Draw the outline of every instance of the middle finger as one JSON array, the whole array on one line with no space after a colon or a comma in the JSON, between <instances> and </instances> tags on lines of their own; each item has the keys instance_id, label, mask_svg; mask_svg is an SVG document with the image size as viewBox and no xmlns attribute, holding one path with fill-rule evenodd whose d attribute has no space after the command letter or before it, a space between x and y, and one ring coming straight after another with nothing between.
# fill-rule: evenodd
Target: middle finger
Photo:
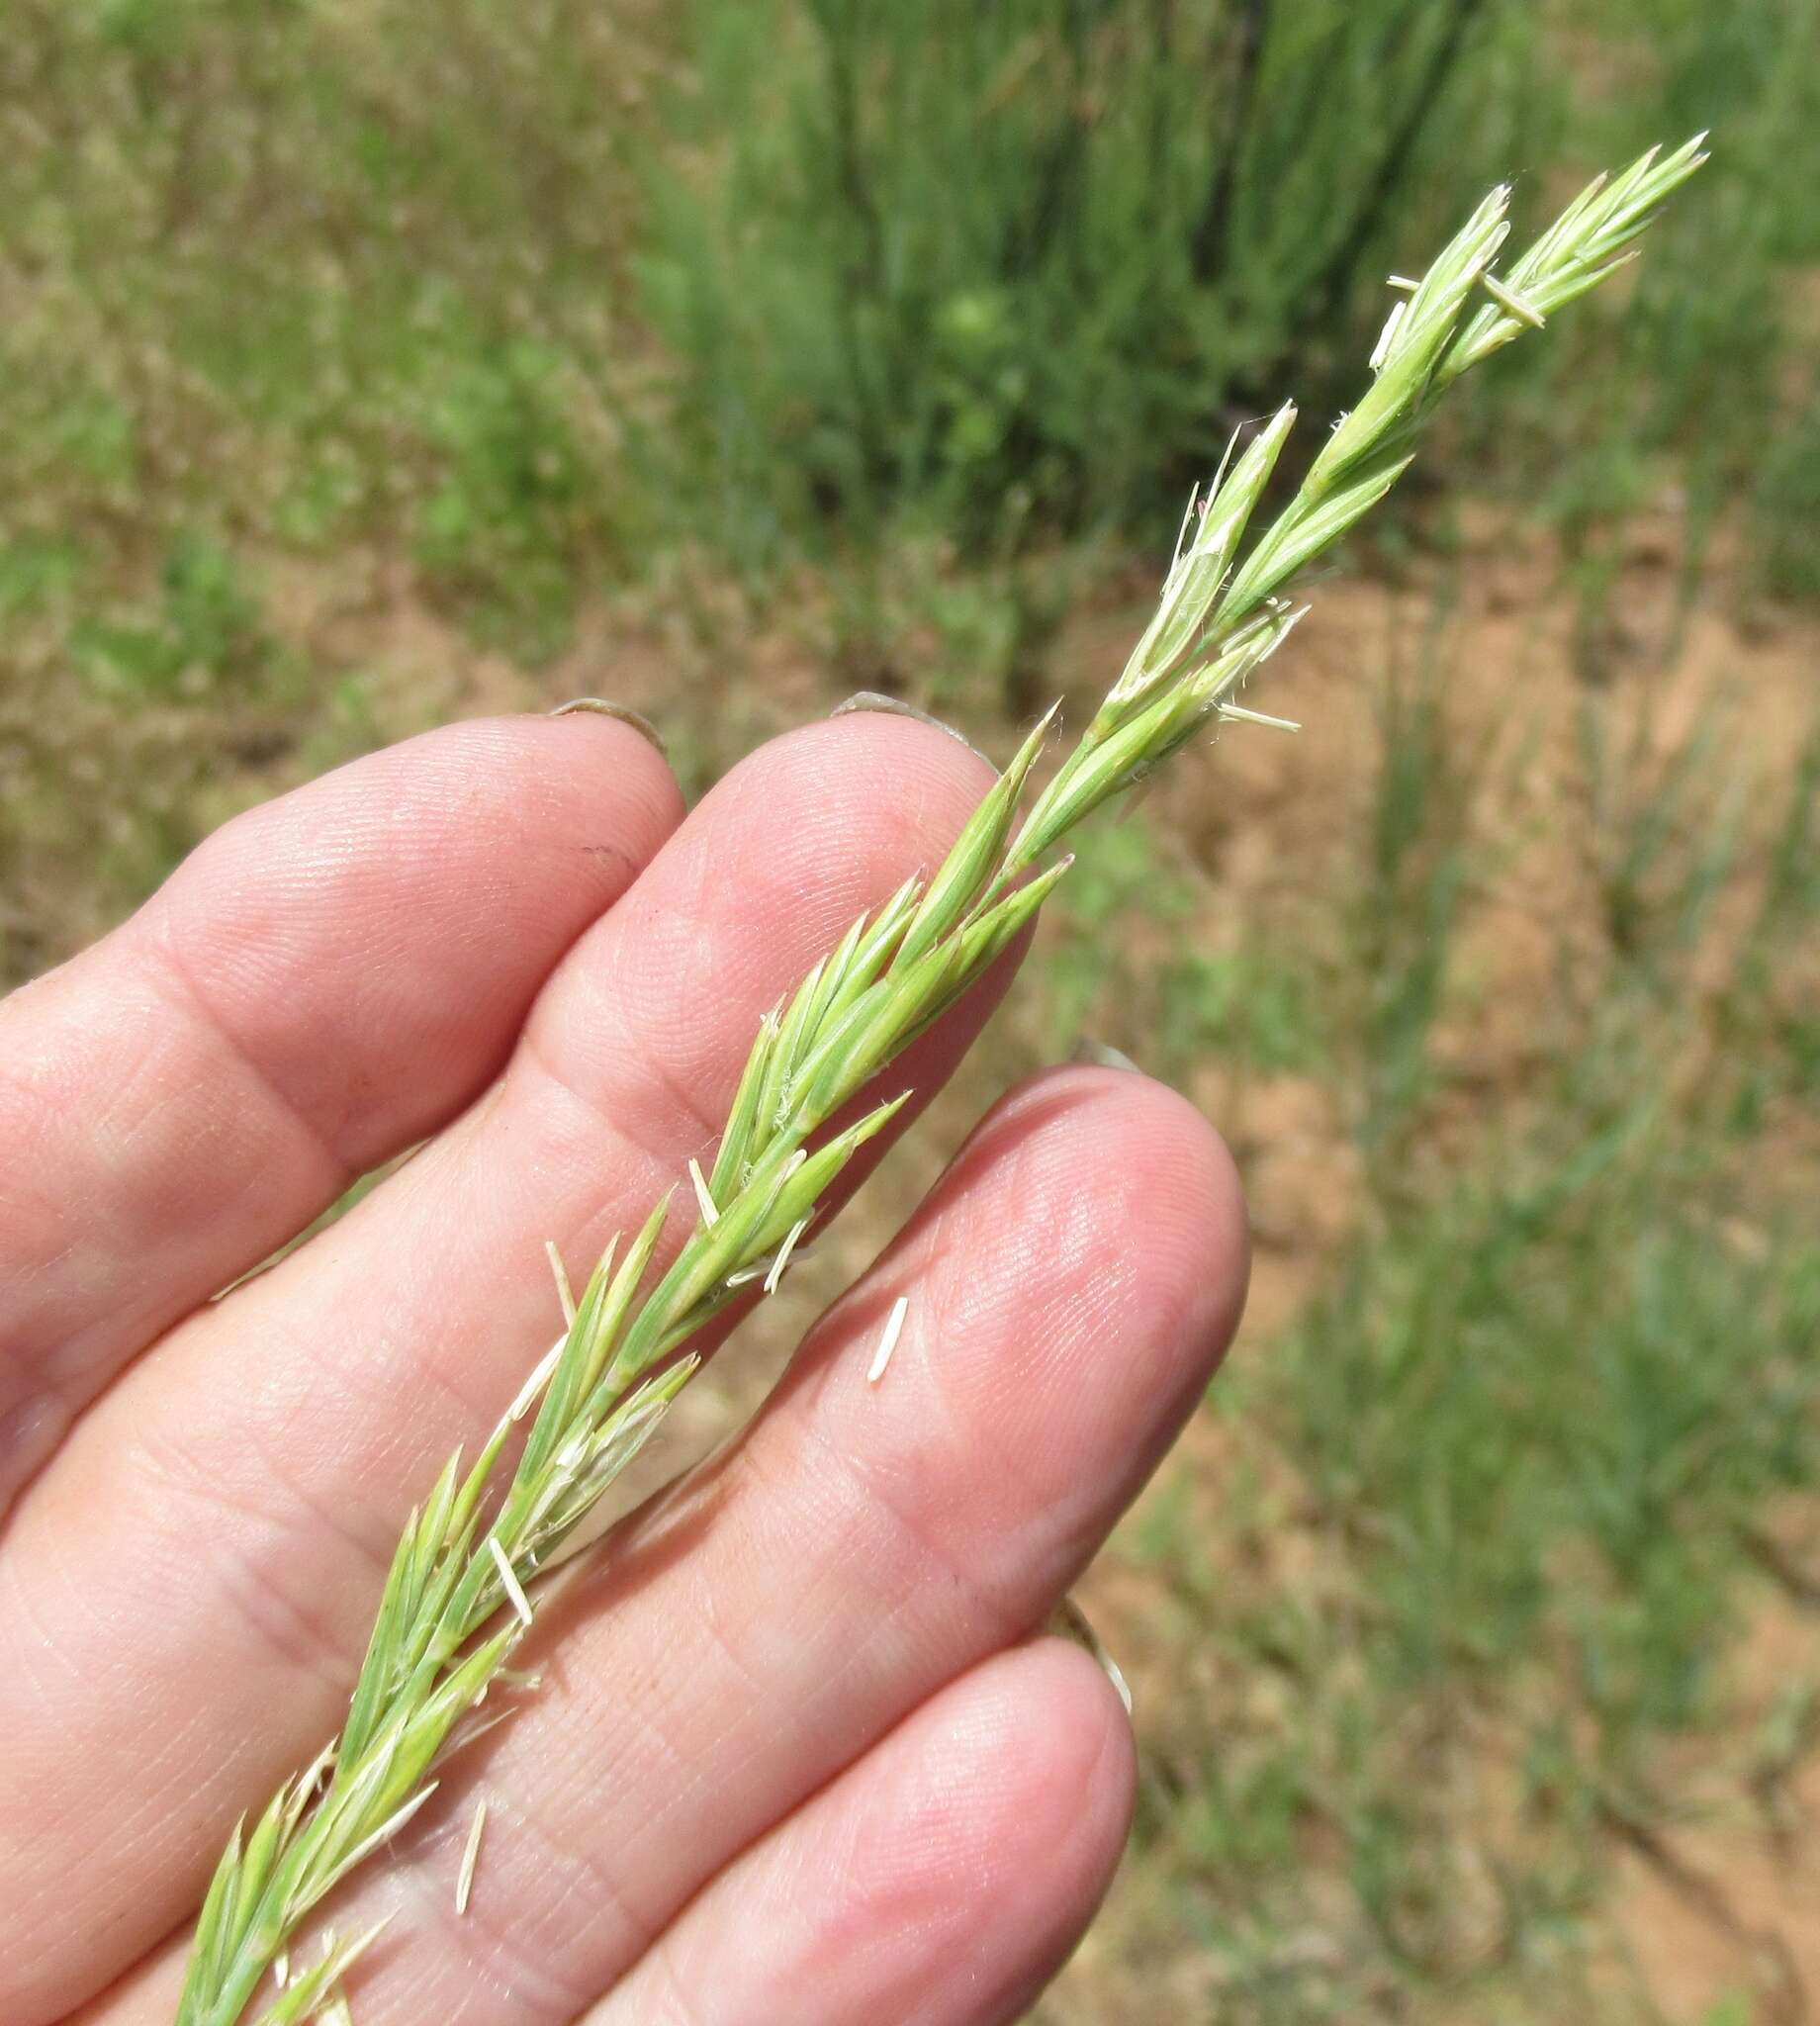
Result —
<instances>
[{"instance_id":1,"label":"middle finger","mask_svg":"<svg viewBox=\"0 0 1820 2026\"><path fill-rule=\"evenodd\" d=\"M362 2026L564 2026L628 1970L717 1874L956 1677L1040 1623L1140 1484L1202 1391L1243 1302L1246 1240L1231 1162L1206 1123L1177 1095L1129 1071L1070 1069L1039 1078L993 1110L883 1259L819 1322L748 1435L626 1524L595 1575L553 1604L523 1654L545 1682L487 1742L449 1762L434 1799L327 1916L344 1933L390 1918L386 1939L355 1973L350 1996ZM167 2014L180 1967L173 1953L90 2026L151 2026ZM479 1874L465 1914L453 1905L458 1865L479 1796L491 1803ZM885 1317L901 1293L909 1313L895 1355L875 1386L865 1376ZM778 1933L754 1927L755 1976ZM875 1831L885 1849L914 1826L880 1820Z\"/></svg>"},{"instance_id":2,"label":"middle finger","mask_svg":"<svg viewBox=\"0 0 1820 2026\"><path fill-rule=\"evenodd\" d=\"M1208 1124L1176 1093L1130 1071L1071 1068L1039 1078L994 1108L888 1253L817 1326L748 1435L627 1528L595 1578L557 1603L527 1661L547 1682L469 1764L450 1763L443 1790L335 1918L349 1932L389 1914L393 1924L353 1994L363 2026L562 2026L625 1971L711 1877L961 1672L1039 1625L1096 1549L1200 1397L1243 1304L1246 1232L1231 1162ZM478 1795L492 1795L486 1894L456 1918L451 1884ZM865 1376L888 1312L902 1294L908 1315L888 1369L875 1385Z\"/></svg>"}]
</instances>

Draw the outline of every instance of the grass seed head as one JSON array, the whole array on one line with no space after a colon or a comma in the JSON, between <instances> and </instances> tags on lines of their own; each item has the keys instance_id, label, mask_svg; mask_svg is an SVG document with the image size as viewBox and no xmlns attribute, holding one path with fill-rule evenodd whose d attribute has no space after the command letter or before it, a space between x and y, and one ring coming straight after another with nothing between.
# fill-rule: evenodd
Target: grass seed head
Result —
<instances>
[{"instance_id":1,"label":"grass seed head","mask_svg":"<svg viewBox=\"0 0 1820 2026\"><path fill-rule=\"evenodd\" d=\"M1301 617L1281 599L1288 583L1345 536L1402 478L1440 397L1463 373L1615 272L1664 202L1704 160L1701 136L1664 158L1653 152L1586 190L1498 280L1492 266L1506 240L1508 191L1494 191L1417 282L1393 280L1406 296L1373 351L1370 387L1326 438L1297 493L1260 533L1252 526L1297 413L1284 406L1186 516L1155 616L1083 736L1018 821L1023 792L1050 721L1039 724L942 866L855 924L784 1005L761 1022L711 1175L687 1163L700 1218L655 1285L649 1275L671 1199L661 1201L616 1267L609 1251L577 1304L553 1255L568 1330L536 1367L466 1477L456 1456L405 1530L342 1734L305 1778L280 1790L249 1838L236 1827L203 1900L177 2026L234 2026L312 1909L347 1872L399 1831L434 1790L432 1768L452 1748L533 1618L523 1575L547 1581L595 1506L698 1366L689 1343L760 1267L769 1293L850 1159L897 1116L905 1091L818 1146L819 1134L905 1046L952 1006L1019 933L1067 867L1042 863L1086 815L1140 783L1202 728L1216 721L1285 725L1232 700ZM324 2007L376 1930L293 1975L262 2020L292 2026ZM881 1380L908 1314L898 1296L866 1373ZM510 1429L541 1400L538 1416L503 1486L496 1482ZM483 1501L494 1516L477 1545Z\"/></svg>"}]
</instances>

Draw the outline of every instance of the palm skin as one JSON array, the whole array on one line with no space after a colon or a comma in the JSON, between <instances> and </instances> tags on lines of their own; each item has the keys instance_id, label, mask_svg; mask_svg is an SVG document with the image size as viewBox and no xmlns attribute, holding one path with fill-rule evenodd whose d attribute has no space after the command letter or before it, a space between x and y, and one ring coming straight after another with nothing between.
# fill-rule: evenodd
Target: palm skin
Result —
<instances>
[{"instance_id":1,"label":"palm skin","mask_svg":"<svg viewBox=\"0 0 1820 2026\"><path fill-rule=\"evenodd\" d=\"M595 715L454 726L374 757L228 825L129 925L0 1008L0 2019L168 2021L190 1922L227 1829L336 1730L397 1530L452 1446L484 1434L552 1335L544 1239L583 1263L709 1151L758 1020L860 911L938 859L991 777L957 741L897 716L858 712L778 740L739 766L687 818L664 762L636 730ZM342 1927L394 1916L349 1990L361 2022L915 2022L955 2026L1016 2018L1079 1936L1123 1848L1135 1777L1130 1727L1110 1684L1077 1648L1035 1635L1197 1401L1242 1306L1246 1239L1230 1162L1195 1112L1133 1073L1072 1069L1037 1078L992 1110L888 1251L819 1322L747 1436L627 1522L615 1547L541 1615L528 1660L544 1680L507 1722L450 1764L432 1803L327 1912ZM367 1170L429 1135L430 1144L340 1222L267 1273L211 1302ZM989 1011L998 975L920 1042L895 1080L933 1091ZM471 1905L456 1916L453 1880L478 1799L491 1811ZM869 1350L899 1294L909 1309L886 1382L867 1387Z\"/></svg>"}]
</instances>

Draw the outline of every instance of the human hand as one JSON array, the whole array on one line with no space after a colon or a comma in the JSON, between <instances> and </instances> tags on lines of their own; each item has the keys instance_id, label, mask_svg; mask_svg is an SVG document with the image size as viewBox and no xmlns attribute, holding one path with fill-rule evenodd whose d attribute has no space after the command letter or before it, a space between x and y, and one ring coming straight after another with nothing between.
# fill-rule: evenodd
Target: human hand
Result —
<instances>
[{"instance_id":1,"label":"human hand","mask_svg":"<svg viewBox=\"0 0 1820 2026\"><path fill-rule=\"evenodd\" d=\"M483 1436L553 1334L544 1239L585 1263L711 1146L758 1020L863 909L937 858L990 779L957 742L902 718L862 712L778 740L736 769L685 822L668 770L637 732L598 715L459 725L374 757L228 826L124 929L0 1008L0 2020L136 2026L172 2017L188 1925L230 1822L311 1758L338 1725L398 1530L452 1446ZM525 1660L545 1678L508 1722L449 1763L433 1801L327 1912L344 1931L389 1911L393 1925L351 1980L359 2022L980 2022L1015 2018L1079 1936L1123 1847L1135 1779L1129 1728L1111 1685L1077 1648L1034 1635L1196 1402L1241 1307L1246 1240L1230 1163L1190 1107L1137 1074L1073 1068L1035 1079L994 1109L885 1256L822 1318L747 1436L626 1524L613 1551L540 1614ZM275 1269L211 1302L369 1169L432 1133L424 1151ZM890 1085L935 1089L989 1010L982 988L895 1066ZM471 1905L457 1917L453 1879L479 1797L491 1810ZM900 1292L908 1317L886 1379L866 1385L869 1352Z\"/></svg>"}]
</instances>

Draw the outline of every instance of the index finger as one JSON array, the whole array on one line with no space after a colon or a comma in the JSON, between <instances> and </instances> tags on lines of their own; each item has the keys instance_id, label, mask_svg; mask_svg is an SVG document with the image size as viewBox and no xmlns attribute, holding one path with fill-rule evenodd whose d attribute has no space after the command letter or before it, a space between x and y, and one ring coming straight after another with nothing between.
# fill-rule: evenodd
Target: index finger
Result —
<instances>
[{"instance_id":1,"label":"index finger","mask_svg":"<svg viewBox=\"0 0 1820 2026\"><path fill-rule=\"evenodd\" d=\"M233 820L205 843L138 914L87 953L0 1003L0 1514L84 1406L156 1335L301 1230L359 1175L446 1123L499 1071L537 989L566 949L628 885L682 816L680 791L659 752L629 725L591 716L484 720L446 728L370 757Z\"/></svg>"}]
</instances>

